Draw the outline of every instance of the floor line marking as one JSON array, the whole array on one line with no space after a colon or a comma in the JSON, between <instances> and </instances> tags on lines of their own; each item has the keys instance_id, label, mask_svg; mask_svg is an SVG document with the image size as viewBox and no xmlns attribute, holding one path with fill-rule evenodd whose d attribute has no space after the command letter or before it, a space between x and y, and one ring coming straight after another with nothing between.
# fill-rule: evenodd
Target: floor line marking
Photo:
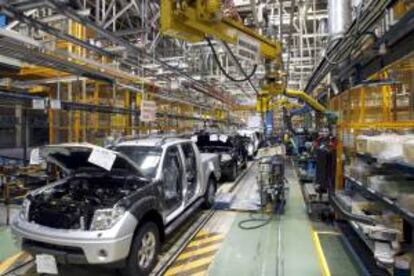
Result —
<instances>
[{"instance_id":1,"label":"floor line marking","mask_svg":"<svg viewBox=\"0 0 414 276\"><path fill-rule=\"evenodd\" d=\"M218 234L210 233L208 234L197 235L191 240L194 241L201 240L207 238L212 237L217 235Z\"/></svg>"},{"instance_id":2,"label":"floor line marking","mask_svg":"<svg viewBox=\"0 0 414 276\"><path fill-rule=\"evenodd\" d=\"M207 231L202 229L202 230L199 231L195 237L196 237L205 235L212 234Z\"/></svg>"},{"instance_id":3,"label":"floor line marking","mask_svg":"<svg viewBox=\"0 0 414 276\"><path fill-rule=\"evenodd\" d=\"M224 239L224 235L215 235L217 236L210 237L204 238L206 239L201 239L195 240L190 242L186 248L186 249L196 247L202 246L205 244L209 244L212 242L216 242L221 241Z\"/></svg>"},{"instance_id":4,"label":"floor line marking","mask_svg":"<svg viewBox=\"0 0 414 276\"><path fill-rule=\"evenodd\" d=\"M225 239L221 239L219 240L213 241L206 243L201 244L192 246L190 247L185 248L182 252L182 253L193 252L202 248L217 244L221 244L224 240Z\"/></svg>"},{"instance_id":5,"label":"floor line marking","mask_svg":"<svg viewBox=\"0 0 414 276\"><path fill-rule=\"evenodd\" d=\"M9 270L11 266L16 263L18 259L19 259L27 253L23 251L20 251L20 252L8 258L2 262L0 264L0 274L2 274L8 270Z\"/></svg>"},{"instance_id":6,"label":"floor line marking","mask_svg":"<svg viewBox=\"0 0 414 276\"><path fill-rule=\"evenodd\" d=\"M188 263L178 266L172 268L166 271L165 276L169 276L192 269L202 266L204 266L208 265L213 261L214 257L214 255L200 260L199 260Z\"/></svg>"},{"instance_id":7,"label":"floor line marking","mask_svg":"<svg viewBox=\"0 0 414 276\"><path fill-rule=\"evenodd\" d=\"M201 254L193 255L195 256L190 256L184 259L176 260L171 267L171 268L175 267L188 263L205 258L208 258L215 255L216 254L218 250L217 249L215 250L209 251Z\"/></svg>"},{"instance_id":8,"label":"floor line marking","mask_svg":"<svg viewBox=\"0 0 414 276\"><path fill-rule=\"evenodd\" d=\"M312 229L311 230L312 240L315 248L317 252L319 264L322 271L323 276L331 276L330 270L323 251L319 238L318 233ZM294 169L293 169L293 173L296 178L297 182L299 179L298 172ZM293 168L295 167L294 160L290 159L291 164ZM305 205L306 207L306 202Z\"/></svg>"},{"instance_id":9,"label":"floor line marking","mask_svg":"<svg viewBox=\"0 0 414 276\"><path fill-rule=\"evenodd\" d=\"M318 235L341 235L339 232L331 231L316 231Z\"/></svg>"},{"instance_id":10,"label":"floor line marking","mask_svg":"<svg viewBox=\"0 0 414 276\"><path fill-rule=\"evenodd\" d=\"M207 272L206 271L202 271L204 272L192 273L191 276L206 276L207 274Z\"/></svg>"},{"instance_id":11,"label":"floor line marking","mask_svg":"<svg viewBox=\"0 0 414 276\"><path fill-rule=\"evenodd\" d=\"M222 244L218 243L207 247L201 248L197 250L189 252L186 252L182 254L181 253L177 259L177 260L181 260L193 257L196 257L196 255L203 254L208 252L218 250Z\"/></svg>"},{"instance_id":12,"label":"floor line marking","mask_svg":"<svg viewBox=\"0 0 414 276\"><path fill-rule=\"evenodd\" d=\"M319 238L318 234L316 231L312 231L313 239L312 239L318 255L318 258L320 266L321 267L323 276L331 276L330 270L323 251Z\"/></svg>"}]
</instances>

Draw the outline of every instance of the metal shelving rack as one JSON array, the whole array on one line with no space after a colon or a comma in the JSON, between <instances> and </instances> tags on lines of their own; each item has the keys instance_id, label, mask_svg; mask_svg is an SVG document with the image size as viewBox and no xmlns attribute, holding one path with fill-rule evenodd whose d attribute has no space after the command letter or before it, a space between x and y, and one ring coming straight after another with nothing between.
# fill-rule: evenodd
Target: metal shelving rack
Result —
<instances>
[{"instance_id":1,"label":"metal shelving rack","mask_svg":"<svg viewBox=\"0 0 414 276\"><path fill-rule=\"evenodd\" d=\"M139 118L140 112L138 107L134 109L129 106L123 107L97 103L90 103L62 100L60 110L55 110L47 109L44 111L49 113L49 142L52 143L76 141L83 141L82 131L89 142L93 140L90 136L90 131L95 130L99 130L103 132L102 134L109 135L109 130L114 129L126 131L134 129L141 133L144 133L154 129L163 129L163 127L152 124L148 124L139 123ZM177 112L173 110L161 110L156 114L157 118L172 123L169 128L165 127L164 129L184 132L191 129L195 123L202 123L206 120L212 123L224 125L229 123L226 117L220 118L199 116L195 117L188 106L181 107L183 109L187 108L188 112ZM0 100L13 105L17 104L21 105L24 109L31 109L33 99L45 99L45 97L32 95L28 93L0 92ZM81 124L82 116L88 116L89 123L85 124ZM136 119L134 127L131 120L126 120L131 116L135 116ZM59 130L65 135L58 139L57 134ZM67 135L69 129L78 135ZM72 117L72 123L67 124L69 116L73 116ZM73 117L78 114L78 119ZM59 115L61 120L56 120ZM67 117L62 119L63 115Z\"/></svg>"},{"instance_id":2,"label":"metal shelving rack","mask_svg":"<svg viewBox=\"0 0 414 276\"><path fill-rule=\"evenodd\" d=\"M404 237L411 234L414 226L414 213L409 210L398 201L383 193L366 185L360 180L344 172L345 164L352 160L363 159L369 163L375 164L377 160L371 156L359 156L356 150L356 138L362 134L379 134L385 132L405 133L414 129L414 84L413 80L414 72L414 51L413 44L408 42L414 39L414 29L412 23L414 19L414 8L403 1L381 1L383 11L376 13L381 5L375 3L375 9L365 11L370 16L364 16L360 23L360 29L381 29L382 33L373 44L366 47L378 49L377 45L386 46L387 50L385 54L370 55L355 51L348 45L352 39L346 38L335 46L329 56L339 60L348 53L354 51L353 55L348 64L336 69L341 72L336 75L335 84L339 91L335 91L335 95L329 93L329 108L337 113L339 119L335 129L338 140L337 152L335 189L337 193L352 191L394 213L400 222L394 226L403 232ZM306 91L311 92L332 80L325 77L327 72L332 72L337 66L324 60L315 72L308 84ZM386 163L387 168L398 173L409 173L414 174L414 165L401 162ZM364 243L374 252L373 245L374 241L364 234L358 224L348 219L349 224L356 232ZM392 14L394 22L389 24L385 20L384 13L388 15ZM361 36L357 45L363 47L365 37ZM408 242L401 245L410 247L412 252L413 244ZM371 17L377 17L369 23L364 22Z\"/></svg>"},{"instance_id":3,"label":"metal shelving rack","mask_svg":"<svg viewBox=\"0 0 414 276\"><path fill-rule=\"evenodd\" d=\"M362 184L361 182L354 178L346 175L345 177L345 181L353 187L357 188L360 191L364 194L365 193L377 201L382 203L383 204L388 208L403 218L408 222L413 225L414 225L414 213L401 206L397 203L385 195L373 189Z\"/></svg>"},{"instance_id":4,"label":"metal shelving rack","mask_svg":"<svg viewBox=\"0 0 414 276\"><path fill-rule=\"evenodd\" d=\"M109 135L113 131L125 134L146 133L154 131L179 133L191 130L205 120L223 126L229 124L231 108L235 103L235 99L228 92L201 81L197 81L187 74L137 47L132 43L115 35L115 30L109 31L87 17L78 17L77 13L71 9L61 9L52 5L55 1L49 1L53 7L48 13L66 15L44 23L39 19L43 16L39 10L32 16L27 16L11 3L5 3L3 9L20 21L24 23L11 32L1 31L0 51L6 56L22 61L21 65L7 76L11 79L6 85L13 92L16 88L29 91L27 87L35 88L31 96L37 95L61 101L62 109L44 109L48 117L49 143L89 141L98 144L102 138ZM144 123L139 120L140 103L143 98L156 101L157 106L166 106L158 111L156 122ZM168 77L158 76L158 72L144 67L150 60L156 65L169 72ZM185 78L185 83L174 88L171 80L179 77ZM106 50L120 47L126 48L125 53ZM29 28L37 30L38 35L34 36ZM97 46L97 42L104 43L105 47ZM14 96L19 97L19 93L10 93ZM0 95L3 99L10 95ZM193 109L197 109L197 117Z\"/></svg>"},{"instance_id":5,"label":"metal shelving rack","mask_svg":"<svg viewBox=\"0 0 414 276\"><path fill-rule=\"evenodd\" d=\"M344 170L345 162L342 156L347 156L348 160L361 159L373 164L378 161L371 156L366 155L362 156L356 152L356 139L359 134L390 132L403 132L414 129L414 103L413 99L414 87L407 71L414 74L414 68L408 68L404 65L413 61L414 56L413 55L397 62L372 76L368 82L351 88L341 93L330 101L330 107L338 113L340 119L337 128L338 147L337 155L336 190L341 191L350 186L361 195L380 204L400 217L405 221L403 225L407 224L414 228L414 214L386 195L365 185L357 179L345 174ZM386 163L387 167L397 172L414 173L414 165L402 162ZM351 226L361 238L364 243L372 250L372 240L350 221ZM396 80L390 81L390 72ZM408 228L402 227L403 236Z\"/></svg>"}]
</instances>

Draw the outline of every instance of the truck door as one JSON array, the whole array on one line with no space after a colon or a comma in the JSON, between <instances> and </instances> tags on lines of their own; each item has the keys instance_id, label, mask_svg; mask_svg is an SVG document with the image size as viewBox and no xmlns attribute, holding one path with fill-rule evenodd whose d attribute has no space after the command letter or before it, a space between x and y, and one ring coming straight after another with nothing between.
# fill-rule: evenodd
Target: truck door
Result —
<instances>
[{"instance_id":1,"label":"truck door","mask_svg":"<svg viewBox=\"0 0 414 276\"><path fill-rule=\"evenodd\" d=\"M199 172L198 170L196 154L193 147L192 143L182 143L181 146L183 152L184 158L184 167L185 175L184 179L185 183L186 191L184 195L185 199L185 203L187 204L193 200L197 196L198 188L198 176Z\"/></svg>"},{"instance_id":2,"label":"truck door","mask_svg":"<svg viewBox=\"0 0 414 276\"><path fill-rule=\"evenodd\" d=\"M164 200L167 210L168 215L181 206L183 199L183 178L184 174L183 165L181 161L180 154L179 150L177 146L170 146L166 151L165 157L164 159L162 172L163 174L163 186Z\"/></svg>"}]
</instances>

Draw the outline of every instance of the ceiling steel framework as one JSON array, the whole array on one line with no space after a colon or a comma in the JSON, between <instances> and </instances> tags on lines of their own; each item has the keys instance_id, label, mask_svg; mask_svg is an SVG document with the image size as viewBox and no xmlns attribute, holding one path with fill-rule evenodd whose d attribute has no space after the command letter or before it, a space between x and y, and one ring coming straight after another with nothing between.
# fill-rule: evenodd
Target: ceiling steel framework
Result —
<instances>
[{"instance_id":1,"label":"ceiling steel framework","mask_svg":"<svg viewBox=\"0 0 414 276\"><path fill-rule=\"evenodd\" d=\"M214 59L210 49L206 43L189 44L178 40L162 36L159 29L160 5L159 0L85 0L69 1L47 0L15 0L3 2L3 12L13 18L7 28L38 41L39 31L47 33L58 39L65 40L97 54L115 59L112 66L126 73L144 78L165 89L180 87L176 90L192 89L193 93L200 94L200 101L212 104L217 101L229 104L235 99L240 103L254 102L259 82L265 71L261 65L250 82L236 83L229 80L221 73ZM291 1L275 0L257 3L253 1L239 1L225 1L225 13L265 33L281 39L290 51L284 53L284 61L290 54L290 62L286 68L289 72L289 88L300 89L304 87L313 68L319 59L321 51L324 47L323 39L327 35L325 29L327 16L326 1L319 0L298 1L292 11ZM223 65L231 75L238 79L244 78L243 70L249 72L253 66L243 61L239 66L221 43L214 43ZM93 41L84 41L68 34L57 27L70 19L80 23L98 34ZM290 33L290 15L293 11L292 32ZM203 89L197 90L191 87L202 85Z\"/></svg>"}]
</instances>

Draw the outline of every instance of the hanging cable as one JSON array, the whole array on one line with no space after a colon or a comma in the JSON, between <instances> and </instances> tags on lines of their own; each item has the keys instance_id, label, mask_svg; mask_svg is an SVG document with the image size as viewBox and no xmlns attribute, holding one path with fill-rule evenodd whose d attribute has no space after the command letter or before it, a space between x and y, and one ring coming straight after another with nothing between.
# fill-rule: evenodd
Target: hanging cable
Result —
<instances>
[{"instance_id":1,"label":"hanging cable","mask_svg":"<svg viewBox=\"0 0 414 276\"><path fill-rule=\"evenodd\" d=\"M251 230L258 229L267 225L272 221L273 217L271 213L266 213L265 208L266 202L268 202L268 195L263 186L261 182L259 182L260 204L260 211L250 213L248 218L243 220L239 221L238 226L240 229L247 230ZM282 201L281 199L276 205L276 215L280 216L284 212L285 201L284 196ZM286 178L283 178L283 184L284 186L287 182Z\"/></svg>"},{"instance_id":2,"label":"hanging cable","mask_svg":"<svg viewBox=\"0 0 414 276\"><path fill-rule=\"evenodd\" d=\"M257 65L254 65L254 67L252 71L246 78L242 79L236 79L229 75L229 74L222 65L220 60L214 47L210 39L206 37L207 38L205 38L208 44L212 51L213 55L213 56L220 70L226 77L232 81L237 82L242 82L249 81L256 72L257 68Z\"/></svg>"},{"instance_id":3,"label":"hanging cable","mask_svg":"<svg viewBox=\"0 0 414 276\"><path fill-rule=\"evenodd\" d=\"M271 222L272 218L273 217L269 214L261 213L255 212L257 213L250 213L248 219L240 221L238 224L238 228L245 230L252 230L257 229L263 227L267 225ZM259 215L257 216L254 215Z\"/></svg>"},{"instance_id":4,"label":"hanging cable","mask_svg":"<svg viewBox=\"0 0 414 276\"><path fill-rule=\"evenodd\" d=\"M257 88L256 88L251 80L245 71L242 67L242 66L237 58L231 49L229 45L225 42L223 42L224 45L226 49L234 60L234 61L239 68L242 73L246 79L247 77L248 79L248 81L253 90L255 91L256 95L259 95L259 92Z\"/></svg>"}]
</instances>

